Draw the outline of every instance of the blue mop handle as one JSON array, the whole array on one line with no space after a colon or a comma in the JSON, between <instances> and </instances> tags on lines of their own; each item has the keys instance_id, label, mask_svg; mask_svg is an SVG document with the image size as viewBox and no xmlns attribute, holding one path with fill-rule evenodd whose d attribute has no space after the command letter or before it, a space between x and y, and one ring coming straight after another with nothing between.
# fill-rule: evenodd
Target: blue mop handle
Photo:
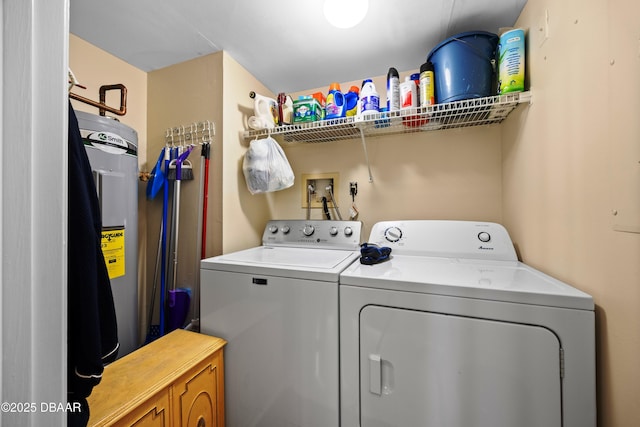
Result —
<instances>
[{"instance_id":1,"label":"blue mop handle","mask_svg":"<svg viewBox=\"0 0 640 427\"><path fill-rule=\"evenodd\" d=\"M162 234L161 257L161 283L160 302L159 335L164 337L165 329L165 314L164 310L166 287L166 276L167 272L166 259L167 232L168 204L169 194L168 175L171 149L168 146L164 148L165 178L163 193L163 200L162 221L163 229Z\"/></svg>"}]
</instances>

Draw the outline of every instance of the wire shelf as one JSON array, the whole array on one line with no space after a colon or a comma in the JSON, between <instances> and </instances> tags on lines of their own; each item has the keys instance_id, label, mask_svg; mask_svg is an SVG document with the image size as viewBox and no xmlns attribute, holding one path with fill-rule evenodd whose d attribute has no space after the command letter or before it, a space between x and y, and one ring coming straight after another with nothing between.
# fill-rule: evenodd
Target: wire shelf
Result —
<instances>
[{"instance_id":1,"label":"wire shelf","mask_svg":"<svg viewBox=\"0 0 640 427\"><path fill-rule=\"evenodd\" d=\"M271 129L245 131L243 136L246 140L269 136L281 136L285 143L318 143L358 138L362 135L368 137L449 129L501 123L520 103L530 102L531 96L529 91L509 94L482 98L477 98L394 112L375 113L364 117L351 117L281 126Z\"/></svg>"}]
</instances>

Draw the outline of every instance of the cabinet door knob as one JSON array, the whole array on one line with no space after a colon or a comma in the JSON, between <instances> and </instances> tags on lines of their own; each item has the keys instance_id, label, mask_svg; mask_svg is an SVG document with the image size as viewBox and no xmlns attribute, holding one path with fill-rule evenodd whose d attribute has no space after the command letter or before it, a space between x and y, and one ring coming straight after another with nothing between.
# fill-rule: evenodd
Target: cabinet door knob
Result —
<instances>
[{"instance_id":1,"label":"cabinet door knob","mask_svg":"<svg viewBox=\"0 0 640 427\"><path fill-rule=\"evenodd\" d=\"M198 419L197 426L198 427L206 427L206 423L204 418L202 416Z\"/></svg>"}]
</instances>

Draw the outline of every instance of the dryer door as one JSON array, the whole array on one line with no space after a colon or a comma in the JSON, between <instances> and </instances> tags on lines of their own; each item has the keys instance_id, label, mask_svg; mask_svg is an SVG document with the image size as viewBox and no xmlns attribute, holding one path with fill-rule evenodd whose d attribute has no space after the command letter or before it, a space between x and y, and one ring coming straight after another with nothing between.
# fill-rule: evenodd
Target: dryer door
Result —
<instances>
[{"instance_id":1,"label":"dryer door","mask_svg":"<svg viewBox=\"0 0 640 427\"><path fill-rule=\"evenodd\" d=\"M555 334L543 327L377 306L367 306L362 310L360 320L360 368L361 426L486 427L561 427L561 399L560 344Z\"/></svg>"}]
</instances>

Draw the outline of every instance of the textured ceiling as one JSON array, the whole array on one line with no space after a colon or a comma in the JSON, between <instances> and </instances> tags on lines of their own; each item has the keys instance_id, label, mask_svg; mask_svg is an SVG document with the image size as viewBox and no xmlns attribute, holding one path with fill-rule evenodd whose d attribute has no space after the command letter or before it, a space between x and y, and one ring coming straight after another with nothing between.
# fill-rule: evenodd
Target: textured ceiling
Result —
<instances>
[{"instance_id":1,"label":"textured ceiling","mask_svg":"<svg viewBox=\"0 0 640 427\"><path fill-rule=\"evenodd\" d=\"M482 30L497 33L499 28L513 26L527 0L370 0L368 13L363 22L351 29L332 28L323 17L323 1L274 0L71 0L70 29L73 34L144 71L151 71L221 50L227 51L230 55L273 92L294 92L328 85L331 81L344 82L385 74L390 66L396 67L400 72L419 68L432 48L445 39L460 32Z\"/></svg>"}]
</instances>

